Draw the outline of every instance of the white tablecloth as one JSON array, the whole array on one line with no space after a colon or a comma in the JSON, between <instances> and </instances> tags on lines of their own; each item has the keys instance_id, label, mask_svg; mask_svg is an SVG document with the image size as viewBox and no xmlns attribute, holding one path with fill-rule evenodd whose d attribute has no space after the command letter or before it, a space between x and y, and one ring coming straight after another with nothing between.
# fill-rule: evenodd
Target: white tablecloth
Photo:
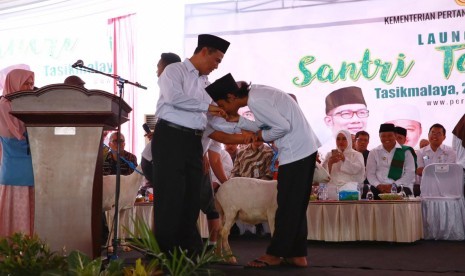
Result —
<instances>
[{"instance_id":1,"label":"white tablecloth","mask_svg":"<svg viewBox=\"0 0 465 276\"><path fill-rule=\"evenodd\" d=\"M337 241L379 241L402 242L413 242L423 238L423 231L421 207L421 201L417 200L395 201L388 201L379 200L375 201L310 201L307 211L308 240ZM120 217L120 225L119 238L126 238L130 236L124 231L123 226L127 227L130 231L134 232L134 227L131 218L139 218L146 222L153 228L153 203L138 203L132 208L124 210ZM200 233L202 238L208 238L208 229L206 217L201 211L198 222Z\"/></svg>"},{"instance_id":2,"label":"white tablecloth","mask_svg":"<svg viewBox=\"0 0 465 276\"><path fill-rule=\"evenodd\" d=\"M308 240L339 241L379 241L402 242L413 242L423 237L423 231L421 207L421 201L417 200L393 201L388 201L379 200L375 201L310 201L307 211Z\"/></svg>"},{"instance_id":3,"label":"white tablecloth","mask_svg":"<svg viewBox=\"0 0 465 276\"><path fill-rule=\"evenodd\" d=\"M119 232L119 238L128 238L129 235L124 229L125 226L129 231L134 232L134 225L131 218L140 219L145 222L153 229L153 203L137 203L133 208L126 209L120 212L119 225L120 223ZM201 211L198 220L199 230L202 238L208 238L208 228L206 216ZM112 212L106 212L107 221L110 221L108 216L112 216L115 214Z\"/></svg>"}]
</instances>

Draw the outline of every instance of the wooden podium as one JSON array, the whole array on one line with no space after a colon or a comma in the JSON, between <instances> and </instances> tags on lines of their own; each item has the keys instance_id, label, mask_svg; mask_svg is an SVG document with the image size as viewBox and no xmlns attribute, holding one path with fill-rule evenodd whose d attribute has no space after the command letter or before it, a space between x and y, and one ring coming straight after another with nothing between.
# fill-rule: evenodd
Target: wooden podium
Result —
<instances>
[{"instance_id":1,"label":"wooden podium","mask_svg":"<svg viewBox=\"0 0 465 276\"><path fill-rule=\"evenodd\" d=\"M87 89L70 85L54 84L43 87L36 91L23 91L11 94L5 97L11 101L12 109L11 114L26 124L33 163L35 190L34 232L54 250L60 252L64 248L68 253L74 250L82 251L90 257L95 258L101 255L102 207L102 130L107 129L115 129L118 125L119 97L104 91ZM122 100L122 124L128 120L128 114L132 109Z\"/></svg>"}]
</instances>

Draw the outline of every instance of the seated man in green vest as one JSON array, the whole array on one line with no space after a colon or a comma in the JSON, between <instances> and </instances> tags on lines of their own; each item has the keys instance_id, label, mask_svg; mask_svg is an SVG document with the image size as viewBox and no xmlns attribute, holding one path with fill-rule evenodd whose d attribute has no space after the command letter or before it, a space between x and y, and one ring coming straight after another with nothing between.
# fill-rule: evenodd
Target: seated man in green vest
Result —
<instances>
[{"instance_id":1,"label":"seated man in green vest","mask_svg":"<svg viewBox=\"0 0 465 276\"><path fill-rule=\"evenodd\" d=\"M407 135L407 129L404 128L399 126L395 127L396 138L397 142L404 148L406 148L411 152L415 162L415 169L417 170L418 166L417 157L417 155L415 151L412 147L408 146L409 142L409 138ZM416 174L413 188L413 192L414 196L419 196L420 194L420 186L417 182L418 177Z\"/></svg>"},{"instance_id":2,"label":"seated man in green vest","mask_svg":"<svg viewBox=\"0 0 465 276\"><path fill-rule=\"evenodd\" d=\"M411 195L415 178L415 163L414 158L410 150L406 147L400 145L396 140L395 126L392 124L381 124L379 132L379 136L381 141L381 145L371 150L368 157L366 168L367 178L371 186L371 189L376 199L379 199L378 194L381 193L390 193L394 183L398 193L400 191L402 186L406 195Z\"/></svg>"},{"instance_id":3,"label":"seated man in green vest","mask_svg":"<svg viewBox=\"0 0 465 276\"><path fill-rule=\"evenodd\" d=\"M417 169L417 156L415 151L412 147L408 146L409 139L407 135L407 129L404 128L399 126L395 126L395 134L397 143L401 145L404 150L408 150L411 152L415 162L415 169Z\"/></svg>"},{"instance_id":4,"label":"seated man in green vest","mask_svg":"<svg viewBox=\"0 0 465 276\"><path fill-rule=\"evenodd\" d=\"M396 141L401 145L405 145L407 142L407 129L404 128L399 126L396 126L395 129Z\"/></svg>"}]
</instances>

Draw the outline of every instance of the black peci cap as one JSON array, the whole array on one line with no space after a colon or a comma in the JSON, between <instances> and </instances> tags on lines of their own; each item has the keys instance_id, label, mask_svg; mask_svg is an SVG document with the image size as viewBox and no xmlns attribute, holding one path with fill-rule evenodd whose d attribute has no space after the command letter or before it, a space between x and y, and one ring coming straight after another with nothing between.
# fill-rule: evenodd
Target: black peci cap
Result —
<instances>
[{"instance_id":1,"label":"black peci cap","mask_svg":"<svg viewBox=\"0 0 465 276\"><path fill-rule=\"evenodd\" d=\"M230 73L229 73L224 76L218 79L214 82L205 88L205 89L210 96L215 102L218 100L227 98L227 94L237 90L239 88L236 82L233 77Z\"/></svg>"},{"instance_id":2,"label":"black peci cap","mask_svg":"<svg viewBox=\"0 0 465 276\"><path fill-rule=\"evenodd\" d=\"M379 133L386 132L395 132L395 126L394 124L386 123L385 124L381 124L380 126Z\"/></svg>"},{"instance_id":3,"label":"black peci cap","mask_svg":"<svg viewBox=\"0 0 465 276\"><path fill-rule=\"evenodd\" d=\"M396 126L395 129L395 133L398 134L405 136L407 136L407 131L406 129L402 127Z\"/></svg>"},{"instance_id":4,"label":"black peci cap","mask_svg":"<svg viewBox=\"0 0 465 276\"><path fill-rule=\"evenodd\" d=\"M224 54L227 50L230 44L229 42L219 37L213 35L207 34L202 34L198 36L198 47L211 47L216 49L220 51Z\"/></svg>"}]
</instances>

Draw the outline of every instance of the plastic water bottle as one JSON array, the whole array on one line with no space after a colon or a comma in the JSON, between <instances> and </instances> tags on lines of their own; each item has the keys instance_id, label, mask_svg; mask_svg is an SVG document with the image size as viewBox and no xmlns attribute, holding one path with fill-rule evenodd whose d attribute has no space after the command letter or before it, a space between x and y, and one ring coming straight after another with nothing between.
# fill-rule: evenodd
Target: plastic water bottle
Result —
<instances>
[{"instance_id":1,"label":"plastic water bottle","mask_svg":"<svg viewBox=\"0 0 465 276\"><path fill-rule=\"evenodd\" d=\"M366 199L369 200L373 200L374 198L374 196L371 190L371 186L370 184L366 184L368 185L368 190L366 195Z\"/></svg>"},{"instance_id":2,"label":"plastic water bottle","mask_svg":"<svg viewBox=\"0 0 465 276\"><path fill-rule=\"evenodd\" d=\"M323 187L323 200L328 200L328 188L326 182Z\"/></svg>"},{"instance_id":3,"label":"plastic water bottle","mask_svg":"<svg viewBox=\"0 0 465 276\"><path fill-rule=\"evenodd\" d=\"M317 195L318 200L323 200L323 183L320 183L319 186L318 190Z\"/></svg>"},{"instance_id":4,"label":"plastic water bottle","mask_svg":"<svg viewBox=\"0 0 465 276\"><path fill-rule=\"evenodd\" d=\"M149 196L149 192L147 189L145 192L145 202L149 202L150 201Z\"/></svg>"},{"instance_id":5,"label":"plastic water bottle","mask_svg":"<svg viewBox=\"0 0 465 276\"><path fill-rule=\"evenodd\" d=\"M397 187L395 183L392 183L391 189L391 193L393 194L397 194Z\"/></svg>"},{"instance_id":6,"label":"plastic water bottle","mask_svg":"<svg viewBox=\"0 0 465 276\"><path fill-rule=\"evenodd\" d=\"M318 200L327 200L328 198L328 194L327 187L325 183L320 183L318 191Z\"/></svg>"}]
</instances>

